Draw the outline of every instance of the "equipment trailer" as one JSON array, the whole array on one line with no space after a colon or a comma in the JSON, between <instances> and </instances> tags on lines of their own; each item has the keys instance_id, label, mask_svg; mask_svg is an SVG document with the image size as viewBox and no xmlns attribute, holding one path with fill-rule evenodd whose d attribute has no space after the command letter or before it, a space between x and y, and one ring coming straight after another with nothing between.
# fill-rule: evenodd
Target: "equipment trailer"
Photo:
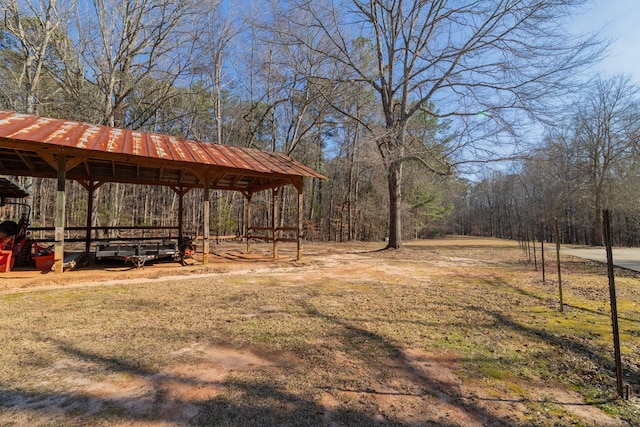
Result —
<instances>
[{"instance_id":1,"label":"equipment trailer","mask_svg":"<svg viewBox=\"0 0 640 427\"><path fill-rule=\"evenodd\" d=\"M123 260L125 264L129 262L138 268L144 267L146 261L153 261L163 259L179 259L180 255L176 242L166 241L153 243L149 242L124 243L118 242L110 242L103 244L98 244L96 248L95 257L96 262L100 262L107 259L118 260Z\"/></svg>"}]
</instances>

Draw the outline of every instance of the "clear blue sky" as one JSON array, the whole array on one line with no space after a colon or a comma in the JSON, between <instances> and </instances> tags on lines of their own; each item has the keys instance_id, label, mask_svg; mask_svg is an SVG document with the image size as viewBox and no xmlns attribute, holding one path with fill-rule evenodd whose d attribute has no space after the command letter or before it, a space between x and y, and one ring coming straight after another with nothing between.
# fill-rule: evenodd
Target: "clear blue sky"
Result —
<instances>
[{"instance_id":1,"label":"clear blue sky","mask_svg":"<svg viewBox=\"0 0 640 427\"><path fill-rule=\"evenodd\" d=\"M596 0L583 13L574 17L572 28L578 31L586 31L604 28L603 34L609 38L615 39L607 57L601 63L594 65L594 72L601 72L609 75L620 73L631 75L636 82L640 84L640 0Z\"/></svg>"}]
</instances>

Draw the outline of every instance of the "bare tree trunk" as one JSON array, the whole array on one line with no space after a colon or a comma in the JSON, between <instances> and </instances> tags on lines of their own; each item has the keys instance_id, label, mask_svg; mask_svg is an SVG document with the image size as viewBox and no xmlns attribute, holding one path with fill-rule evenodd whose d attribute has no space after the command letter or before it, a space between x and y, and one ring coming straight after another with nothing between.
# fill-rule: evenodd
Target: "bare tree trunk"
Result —
<instances>
[{"instance_id":1,"label":"bare tree trunk","mask_svg":"<svg viewBox=\"0 0 640 427\"><path fill-rule=\"evenodd\" d=\"M358 155L358 149L360 128L357 122L355 125L353 141L350 149L348 179L347 197L348 231L348 240L355 240L355 231L356 227L355 222L355 217L354 213L357 212L358 190L358 173L357 169Z\"/></svg>"},{"instance_id":2,"label":"bare tree trunk","mask_svg":"<svg viewBox=\"0 0 640 427\"><path fill-rule=\"evenodd\" d=\"M592 243L596 246L603 246L604 243L603 238L603 228L602 205L602 198L601 191L597 191L595 195L594 212L594 217L595 221L594 228L594 240Z\"/></svg>"},{"instance_id":3,"label":"bare tree trunk","mask_svg":"<svg viewBox=\"0 0 640 427\"><path fill-rule=\"evenodd\" d=\"M402 245L402 224L401 220L402 206L401 184L402 180L402 162L399 160L391 162L388 168L388 179L390 203L389 214L389 239L387 248L399 249Z\"/></svg>"}]
</instances>

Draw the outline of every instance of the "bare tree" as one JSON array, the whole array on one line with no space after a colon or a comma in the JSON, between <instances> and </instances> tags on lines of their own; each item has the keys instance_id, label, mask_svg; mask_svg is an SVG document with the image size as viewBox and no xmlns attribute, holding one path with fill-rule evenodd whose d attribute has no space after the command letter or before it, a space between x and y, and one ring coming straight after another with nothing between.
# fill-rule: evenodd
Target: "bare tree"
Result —
<instances>
[{"instance_id":1,"label":"bare tree","mask_svg":"<svg viewBox=\"0 0 640 427\"><path fill-rule=\"evenodd\" d=\"M348 72L341 79L363 82L377 93L384 131L377 135L378 147L388 179L390 202L389 248L401 247L402 163L409 159L418 160L434 174L452 174L456 154L459 161L469 160L470 151L479 151L478 141L497 129L515 131L514 112L523 111L533 114L546 97L557 95L572 72L591 63L599 53L598 44L593 37L574 38L564 30L562 19L574 8L585 2L578 0L470 0L453 2L444 0L407 2L382 0L334 2L299 1L296 5L307 13L307 19L302 23L320 29L328 42L322 46L322 51ZM409 122L419 111L440 119L449 119L456 128L455 139L450 140L446 157L432 158L430 153L407 153L406 129ZM373 64L362 60L361 51L353 48L354 42L363 38L369 42ZM491 117L491 122L479 126L472 120L479 114ZM489 147L486 153L496 152L495 147ZM369 129L378 132L370 122Z\"/></svg>"},{"instance_id":2,"label":"bare tree","mask_svg":"<svg viewBox=\"0 0 640 427\"><path fill-rule=\"evenodd\" d=\"M79 99L89 110L95 110L98 121L111 126L140 128L155 118L155 113L160 106L176 94L175 85L185 78L195 54L193 47L195 35L199 33L201 22L192 1L148 0L94 0L79 5L75 27L71 29L77 36L77 55L82 58L80 66L87 70L82 73L98 90L101 96L100 101ZM189 27L190 33L183 30Z\"/></svg>"},{"instance_id":3,"label":"bare tree","mask_svg":"<svg viewBox=\"0 0 640 427\"><path fill-rule=\"evenodd\" d=\"M55 0L0 0L0 8L4 13L4 30L11 34L15 51L19 59L19 64L13 64L14 68L7 69L13 76L15 87L15 94L7 96L12 100L12 109L38 115L39 94L41 79L47 63L47 52L50 47L52 37L58 30L59 16Z\"/></svg>"},{"instance_id":4,"label":"bare tree","mask_svg":"<svg viewBox=\"0 0 640 427\"><path fill-rule=\"evenodd\" d=\"M251 61L257 72L252 73L253 94L259 98L256 105L265 107L253 111L261 114L261 122L268 122L272 131L270 149L292 155L298 146L321 127L330 108L326 100L332 98L333 86L329 80L316 78L325 74L322 70L326 63L327 57L319 53L315 43L322 38L318 31L291 25L291 15L299 12L295 10L281 10L276 1L267 13L259 17L251 17L255 46L263 53L252 56ZM263 86L257 89L256 84Z\"/></svg>"},{"instance_id":5,"label":"bare tree","mask_svg":"<svg viewBox=\"0 0 640 427\"><path fill-rule=\"evenodd\" d=\"M640 90L627 76L618 76L598 78L584 88L573 103L566 103L566 117L558 116L556 124L548 132L543 143L523 162L518 170L508 175L500 174L492 176L473 189L474 200L484 199L484 204L476 206L476 215L499 219L500 224L507 225L511 229L523 229L527 231L550 223L554 217L558 219L563 242L602 245L602 210L609 209L613 214L612 228L616 231L615 241L630 244L637 240L634 234L639 218L639 200L635 190L640 180L637 170L640 141ZM500 226L492 224L487 231L501 238ZM501 212L511 212L510 216L495 216ZM508 180L517 185L503 186ZM495 189L488 193L487 188Z\"/></svg>"},{"instance_id":6,"label":"bare tree","mask_svg":"<svg viewBox=\"0 0 640 427\"><path fill-rule=\"evenodd\" d=\"M640 89L627 77L618 75L607 79L597 79L586 94L575 104L575 112L568 127L571 129L571 143L575 145L576 151L579 155L577 167L577 173L589 197L589 203L593 210L594 233L592 244L603 245L602 222L602 209L611 207L611 201L614 196L617 182L621 180L627 165L631 162L640 145Z\"/></svg>"},{"instance_id":7,"label":"bare tree","mask_svg":"<svg viewBox=\"0 0 640 427\"><path fill-rule=\"evenodd\" d=\"M241 28L235 15L236 11L229 3L227 12L222 11L221 1L205 1L201 6L203 15L207 23L197 38L198 51L201 52L194 73L199 76L204 83L204 92L213 96L212 100L216 127L215 142L223 145L223 109L222 105L223 95L223 89L228 83L226 76L226 69L228 58L228 51L233 40L240 32Z\"/></svg>"}]
</instances>

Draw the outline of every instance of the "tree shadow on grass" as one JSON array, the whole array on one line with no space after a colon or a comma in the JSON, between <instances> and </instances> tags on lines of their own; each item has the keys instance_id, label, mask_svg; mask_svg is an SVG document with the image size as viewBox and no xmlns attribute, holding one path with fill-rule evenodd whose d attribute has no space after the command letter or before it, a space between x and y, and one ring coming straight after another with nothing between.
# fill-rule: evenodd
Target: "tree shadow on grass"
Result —
<instances>
[{"instance_id":1,"label":"tree shadow on grass","mask_svg":"<svg viewBox=\"0 0 640 427\"><path fill-rule=\"evenodd\" d=\"M362 426L411 426L397 421L376 418L356 410L345 408L330 410L310 400L286 393L269 383L230 381L223 381L221 385L242 394L240 399L221 395L204 402L193 402L186 400L175 400L165 403L168 408L163 408L163 402L156 400L121 398L106 398L69 392L46 392L40 393L21 390L0 390L0 410L6 415L12 412L17 414L22 413L37 424L52 425L104 425L136 423L165 423L170 425L219 426L244 426L248 427L281 426L355 425ZM142 411L137 409L141 406L148 408ZM5 425L15 425L10 421ZM437 424L446 427L448 424Z\"/></svg>"},{"instance_id":2,"label":"tree shadow on grass","mask_svg":"<svg viewBox=\"0 0 640 427\"><path fill-rule=\"evenodd\" d=\"M580 340L577 336L566 335L559 336L542 329L519 323L500 310L492 310L475 306L469 306L468 309L482 312L494 319L496 328L504 328L513 330L523 335L528 336L535 340L541 340L558 348L565 352L570 352L579 357L584 357L590 360L610 375L614 375L613 347L608 354L604 348L592 345ZM549 307L557 307L558 303L552 298L540 295L513 285L500 278L485 278L480 282L491 288L505 288L518 295L537 300ZM640 372L634 367L625 366L623 372L626 381L635 386L640 386ZM602 312L584 307L565 303L564 306L600 317L603 317L605 321L610 322L611 316L607 311ZM619 315L619 319L636 323L640 321ZM615 385L615 378L611 379Z\"/></svg>"},{"instance_id":3,"label":"tree shadow on grass","mask_svg":"<svg viewBox=\"0 0 640 427\"><path fill-rule=\"evenodd\" d=\"M10 424L16 420L31 419L49 425L61 424L68 425L106 425L128 423L166 423L172 425L224 426L311 426L326 425L411 426L393 419L385 419L376 414L348 407L327 408L310 397L302 396L285 391L269 378L253 377L249 379L231 375L213 382L199 378L197 370L189 375L174 375L169 372L142 367L134 361L104 355L80 349L64 341L43 337L76 362L84 362L76 368L83 370L99 371L96 375L87 376L84 380L99 382L102 376L112 374L125 374L147 385L133 396L111 395L70 390L38 391L9 387L0 387L0 420ZM221 390L218 395L208 399L200 400L167 395L165 386L169 383L194 387L213 386Z\"/></svg>"},{"instance_id":4,"label":"tree shadow on grass","mask_svg":"<svg viewBox=\"0 0 640 427\"><path fill-rule=\"evenodd\" d=\"M342 391L337 388L322 390L321 384L316 385L316 393L292 393L284 389L269 376L263 377L228 376L210 384L198 376L197 371L187 375L174 375L170 372L148 368L133 360L85 350L63 340L39 337L53 344L70 359L80 364L71 369L92 371L90 375L84 375L85 380L100 382L104 375L121 374L135 378L146 385L143 390L132 396L107 395L76 388L68 390L57 388L53 391L28 390L7 386L0 390L0 408L5 414L3 420L11 422L10 413L31 417L37 412L36 418L47 423L71 425L101 424L105 425L135 422L209 426L225 425L260 426L273 425L286 426L349 425L384 426L409 426L426 425L453 426L461 424L441 419L413 422L381 413L377 407L346 403L337 403L328 406L317 400L318 392L332 394ZM459 394L457 386L431 378L402 355L401 350L379 335L339 318L325 315L307 305L307 312L325 320L329 320L342 327L344 347L354 351L357 356L363 358L373 372L390 363L404 371L419 388L418 394L397 392L397 396L432 397L458 407L486 425L505 426L512 423L489 414ZM206 400L195 400L165 395L167 382L196 387L209 384L221 389L220 394ZM367 389L341 390L362 395L388 395L394 392ZM370 343L383 350L382 354L365 354ZM67 377L61 377L62 385Z\"/></svg>"},{"instance_id":5,"label":"tree shadow on grass","mask_svg":"<svg viewBox=\"0 0 640 427\"><path fill-rule=\"evenodd\" d=\"M565 301L564 306L580 311L592 314L598 316L604 317L609 320L611 319L611 311L601 311L592 309L574 304L566 303ZM618 319L633 323L637 323L640 324L640 319L636 319L632 318L626 316L618 315ZM611 303L606 303L609 304Z\"/></svg>"},{"instance_id":6,"label":"tree shadow on grass","mask_svg":"<svg viewBox=\"0 0 640 427\"><path fill-rule=\"evenodd\" d=\"M504 280L500 279L498 280L485 280L485 283L490 286L494 286L497 285L501 287L505 287L518 294L534 299L536 299L551 307L559 307L559 296L546 296L540 295L532 291L528 291L517 286L511 284ZM570 307L574 309L600 316L611 317L610 311L601 311L592 309L574 304L570 304L563 300L565 307ZM618 315L619 319L635 323L640 323L640 319ZM557 286L557 282L551 280L548 281L549 285ZM610 301L601 301L606 303L607 307L610 307Z\"/></svg>"},{"instance_id":7,"label":"tree shadow on grass","mask_svg":"<svg viewBox=\"0 0 640 427\"><path fill-rule=\"evenodd\" d=\"M462 393L459 384L448 382L431 376L418 364L404 356L402 350L381 335L356 325L366 321L360 318L347 319L323 313L321 309L307 303L303 303L308 314L341 326L343 332L341 335L345 348L352 348L351 355L365 361L370 366L383 366L391 362L397 366L412 380L413 384L419 385L424 390L416 395L421 396L427 395L454 405L459 410L480 421L485 425L514 425L514 420L508 417L502 418L487 410L480 402L523 403L537 403L545 405L551 404L566 407L591 406L610 403L617 400L613 393L606 393L600 400L587 403L580 401L560 401L546 398L540 400L524 398L520 399L482 397L475 395L470 396ZM566 336L560 337L546 331L521 324L499 311L475 306L465 306L465 310L475 310L484 314L489 322L485 327L515 331L522 335L531 337L533 341L542 340L562 350L562 352L589 359L610 376L614 372L612 359L603 353L603 349ZM627 382L638 384L639 376L637 371L631 367L624 370ZM375 390L333 387L334 390L361 393L372 392L376 394L381 393ZM474 363L498 363L497 360L461 359L463 361ZM366 348L376 348L370 353L365 355ZM510 360L501 360L499 363L504 366ZM417 327L425 326L420 324L416 322ZM460 307L454 303L453 306Z\"/></svg>"},{"instance_id":8,"label":"tree shadow on grass","mask_svg":"<svg viewBox=\"0 0 640 427\"><path fill-rule=\"evenodd\" d=\"M157 422L209 426L224 425L265 426L368 425L375 426L460 425L446 420L424 420L420 422L410 422L391 415L381 414L377 408L345 404L327 407L312 394L289 392L268 377L247 380L243 377L231 376L208 384L222 389L220 394L207 400L170 397L163 394L163 382L172 382L196 387L208 383L194 373L190 375L175 375L143 366L135 360L113 357L81 349L68 342L42 337L56 346L71 358L89 363L106 373L123 373L145 380L151 384L149 392L132 398L108 397L71 391L37 392L7 386L0 390L0 409L16 412L34 412L49 414L55 420L67 425L94 423ZM414 393L367 387L345 387L339 383L323 389L319 383L317 389L331 394L344 392L367 396L397 395L424 398L421 402L442 402L469 416L480 424L498 426L518 424L511 418L497 416L482 406L485 401L515 403L523 400L481 398L462 394L459 383L441 380L429 374L424 365L406 356L403 350L386 337L367 328L363 323L372 319L349 319L328 314L304 300L300 304L308 316L334 324L340 332L341 347L352 357L359 359L366 365L375 382L384 384L390 378L383 372L389 365L410 379ZM600 354L600 349L566 339L519 323L497 311L484 309L484 313L495 322L495 328L508 328L550 343L572 352L579 353L606 366L608 359ZM544 401L560 405L572 403ZM415 327L430 327L417 323Z\"/></svg>"},{"instance_id":9,"label":"tree shadow on grass","mask_svg":"<svg viewBox=\"0 0 640 427\"><path fill-rule=\"evenodd\" d=\"M201 426L241 426L252 427L275 426L310 426L331 425L354 426L409 426L413 425L391 419L387 419L346 407L328 408L308 399L285 392L270 383L236 380L227 382L228 387L236 393L242 394L240 399L233 399L226 395L222 395L214 398L205 403L197 419L197 424Z\"/></svg>"},{"instance_id":10,"label":"tree shadow on grass","mask_svg":"<svg viewBox=\"0 0 640 427\"><path fill-rule=\"evenodd\" d=\"M345 349L349 349L350 356L363 360L378 378L369 379L383 383L389 380L388 375L382 372L387 368L391 367L400 372L415 386L421 391L411 395L422 397L431 397L430 402L441 402L454 407L478 425L507 426L514 425L514 419L509 417L501 418L475 403L479 400L474 396L465 396L461 393L460 384L432 376L423 369L422 363L430 364L428 360L413 360L407 357L403 351L380 334L355 325L353 321L323 313L316 307L304 301L303 305L309 315L320 318L341 327L344 333L340 334ZM407 395L403 393L380 391L368 387L362 389L354 388L346 389L338 386L332 390L363 394L384 394ZM432 420L433 425L448 425L442 420ZM423 400L423 404L429 404Z\"/></svg>"},{"instance_id":11,"label":"tree shadow on grass","mask_svg":"<svg viewBox=\"0 0 640 427\"><path fill-rule=\"evenodd\" d=\"M605 350L597 346L588 344L579 340L575 337L568 335L559 336L544 330L521 324L503 313L493 310L481 309L488 315L495 319L496 327L512 329L523 335L528 336L535 340L541 340L561 350L566 353L571 353L578 357L583 357L591 361L605 372L612 376L611 379L612 388L615 383L615 379L613 376L615 372L613 357L613 349L611 349L610 354L604 354ZM637 369L626 367L623 372L626 381L635 386L640 385L640 374Z\"/></svg>"}]
</instances>

